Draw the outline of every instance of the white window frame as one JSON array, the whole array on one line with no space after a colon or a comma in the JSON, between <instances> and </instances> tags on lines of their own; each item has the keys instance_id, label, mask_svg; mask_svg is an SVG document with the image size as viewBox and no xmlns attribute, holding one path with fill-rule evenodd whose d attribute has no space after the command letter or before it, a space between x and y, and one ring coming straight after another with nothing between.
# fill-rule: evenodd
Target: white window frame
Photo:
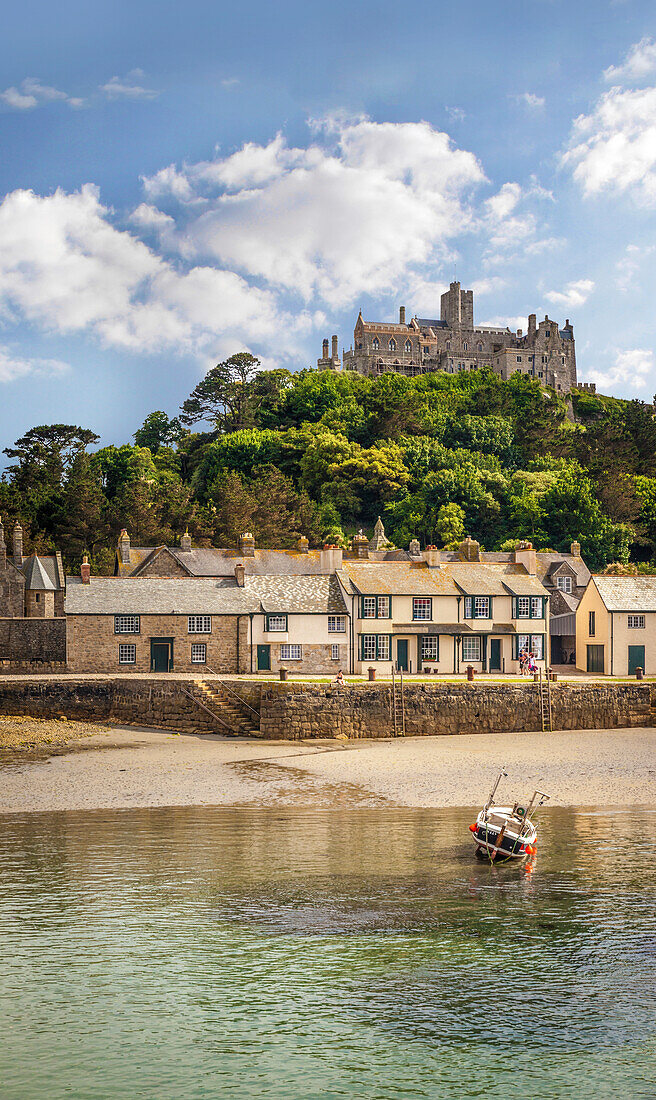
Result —
<instances>
[{"instance_id":1,"label":"white window frame","mask_svg":"<svg viewBox=\"0 0 656 1100\"><path fill-rule=\"evenodd\" d=\"M374 619L378 616L376 614L377 606L377 598L374 596L362 596L362 619Z\"/></svg>"},{"instance_id":2,"label":"white window frame","mask_svg":"<svg viewBox=\"0 0 656 1100\"><path fill-rule=\"evenodd\" d=\"M413 614L413 621L432 621L432 599L429 597L413 597L413 604L412 608Z\"/></svg>"},{"instance_id":3,"label":"white window frame","mask_svg":"<svg viewBox=\"0 0 656 1100\"><path fill-rule=\"evenodd\" d=\"M470 636L464 635L462 639L462 657L463 661L481 661L481 637L476 635Z\"/></svg>"},{"instance_id":4,"label":"white window frame","mask_svg":"<svg viewBox=\"0 0 656 1100\"><path fill-rule=\"evenodd\" d=\"M542 619L544 614L543 603L542 597L531 597L531 617L535 619Z\"/></svg>"},{"instance_id":5,"label":"white window frame","mask_svg":"<svg viewBox=\"0 0 656 1100\"><path fill-rule=\"evenodd\" d=\"M421 654L422 663L427 662L437 662L439 659L439 637L436 635L422 635Z\"/></svg>"},{"instance_id":6,"label":"white window frame","mask_svg":"<svg viewBox=\"0 0 656 1100\"><path fill-rule=\"evenodd\" d=\"M188 616L188 634L210 634L212 625L211 619L211 615L196 614Z\"/></svg>"},{"instance_id":7,"label":"white window frame","mask_svg":"<svg viewBox=\"0 0 656 1100\"><path fill-rule=\"evenodd\" d=\"M381 634L377 636L377 660L382 661L388 661L391 659L390 646L390 639L388 634Z\"/></svg>"},{"instance_id":8,"label":"white window frame","mask_svg":"<svg viewBox=\"0 0 656 1100\"><path fill-rule=\"evenodd\" d=\"M287 614L279 613L281 614L268 614L266 618L266 632L287 632L288 626ZM273 625L281 622L282 625Z\"/></svg>"},{"instance_id":9,"label":"white window frame","mask_svg":"<svg viewBox=\"0 0 656 1100\"><path fill-rule=\"evenodd\" d=\"M572 576L558 576L557 579L557 587L559 590L568 594L571 594L572 590Z\"/></svg>"},{"instance_id":10,"label":"white window frame","mask_svg":"<svg viewBox=\"0 0 656 1100\"><path fill-rule=\"evenodd\" d=\"M362 658L363 661L372 661L376 660L377 648L377 634L363 634L361 646Z\"/></svg>"},{"instance_id":11,"label":"white window frame","mask_svg":"<svg viewBox=\"0 0 656 1100\"><path fill-rule=\"evenodd\" d=\"M191 643L191 664L207 664L207 648L206 643Z\"/></svg>"},{"instance_id":12,"label":"white window frame","mask_svg":"<svg viewBox=\"0 0 656 1100\"><path fill-rule=\"evenodd\" d=\"M412 345L410 341L406 340L405 342L404 349L406 353L407 354L411 353L412 349Z\"/></svg>"},{"instance_id":13,"label":"white window frame","mask_svg":"<svg viewBox=\"0 0 656 1100\"><path fill-rule=\"evenodd\" d=\"M544 660L544 637L541 635L531 635L531 641L530 650L536 660Z\"/></svg>"},{"instance_id":14,"label":"white window frame","mask_svg":"<svg viewBox=\"0 0 656 1100\"><path fill-rule=\"evenodd\" d=\"M631 629L644 629L646 621L645 619L645 615L633 615L629 614L627 618L627 626Z\"/></svg>"},{"instance_id":15,"label":"white window frame","mask_svg":"<svg viewBox=\"0 0 656 1100\"><path fill-rule=\"evenodd\" d=\"M486 619L490 618L490 596L476 596L474 600L474 618L479 619L483 618Z\"/></svg>"},{"instance_id":16,"label":"white window frame","mask_svg":"<svg viewBox=\"0 0 656 1100\"><path fill-rule=\"evenodd\" d=\"M132 614L120 614L114 616L114 634L140 634L140 616Z\"/></svg>"},{"instance_id":17,"label":"white window frame","mask_svg":"<svg viewBox=\"0 0 656 1100\"><path fill-rule=\"evenodd\" d=\"M396 351L396 341L392 338L391 338L388 343L388 349L391 353Z\"/></svg>"},{"instance_id":18,"label":"white window frame","mask_svg":"<svg viewBox=\"0 0 656 1100\"><path fill-rule=\"evenodd\" d=\"M334 615L332 616L328 616L328 633L346 633L346 616L340 615Z\"/></svg>"},{"instance_id":19,"label":"white window frame","mask_svg":"<svg viewBox=\"0 0 656 1100\"><path fill-rule=\"evenodd\" d=\"M118 649L118 661L119 665L132 664L136 664L136 643L120 643Z\"/></svg>"},{"instance_id":20,"label":"white window frame","mask_svg":"<svg viewBox=\"0 0 656 1100\"><path fill-rule=\"evenodd\" d=\"M517 634L517 650L518 660L520 654L524 651L529 652L531 648L531 635L527 634Z\"/></svg>"},{"instance_id":21,"label":"white window frame","mask_svg":"<svg viewBox=\"0 0 656 1100\"><path fill-rule=\"evenodd\" d=\"M530 597L526 596L516 596L516 606L517 618L530 618L530 612L531 608L530 601Z\"/></svg>"},{"instance_id":22,"label":"white window frame","mask_svg":"<svg viewBox=\"0 0 656 1100\"><path fill-rule=\"evenodd\" d=\"M378 596L376 605L377 617L384 619L390 618L390 597L385 595L386 596Z\"/></svg>"},{"instance_id":23,"label":"white window frame","mask_svg":"<svg viewBox=\"0 0 656 1100\"><path fill-rule=\"evenodd\" d=\"M290 661L302 659L302 645L295 643L281 643L280 648L280 660Z\"/></svg>"},{"instance_id":24,"label":"white window frame","mask_svg":"<svg viewBox=\"0 0 656 1100\"><path fill-rule=\"evenodd\" d=\"M380 347L380 343L378 338L374 337L372 344L373 349L377 351L378 351Z\"/></svg>"},{"instance_id":25,"label":"white window frame","mask_svg":"<svg viewBox=\"0 0 656 1100\"><path fill-rule=\"evenodd\" d=\"M340 660L340 648L339 644L331 644L331 660Z\"/></svg>"}]
</instances>

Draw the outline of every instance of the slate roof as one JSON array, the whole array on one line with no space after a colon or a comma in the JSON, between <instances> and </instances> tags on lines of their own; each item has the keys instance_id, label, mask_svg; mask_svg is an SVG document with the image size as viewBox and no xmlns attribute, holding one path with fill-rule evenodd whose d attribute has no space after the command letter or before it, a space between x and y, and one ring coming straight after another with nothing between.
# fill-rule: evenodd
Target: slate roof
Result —
<instances>
[{"instance_id":1,"label":"slate roof","mask_svg":"<svg viewBox=\"0 0 656 1100\"><path fill-rule=\"evenodd\" d=\"M19 569L25 578L27 589L35 591L59 591L63 586L60 582L57 559L55 555L47 555L41 556L34 554L24 559Z\"/></svg>"},{"instance_id":2,"label":"slate roof","mask_svg":"<svg viewBox=\"0 0 656 1100\"><path fill-rule=\"evenodd\" d=\"M271 612L345 614L346 608L336 576L333 574L309 576L304 575L288 576L250 576L245 578L244 591L258 598L264 611Z\"/></svg>"},{"instance_id":3,"label":"slate roof","mask_svg":"<svg viewBox=\"0 0 656 1100\"><path fill-rule=\"evenodd\" d=\"M233 577L236 563L243 563L246 574L263 575L279 575L317 574L320 568L320 550L311 550L306 553L292 550L288 551L257 549L252 557L246 556L237 549L213 548L194 548L190 551L183 551L178 547L132 547L130 564L117 563L119 577L138 576L146 569L149 562L159 551L166 550L192 577Z\"/></svg>"},{"instance_id":4,"label":"slate roof","mask_svg":"<svg viewBox=\"0 0 656 1100\"><path fill-rule=\"evenodd\" d=\"M347 592L374 595L381 594L421 596L457 596L463 593L474 595L547 595L546 591L538 578L527 573L524 566L511 563L471 563L456 561L442 564L439 568L430 568L424 563L400 563L388 564L346 560L339 575Z\"/></svg>"},{"instance_id":5,"label":"slate roof","mask_svg":"<svg viewBox=\"0 0 656 1100\"><path fill-rule=\"evenodd\" d=\"M594 575L593 580L604 604L609 611L622 611L643 613L656 611L656 576L645 575L632 577L628 576L604 576Z\"/></svg>"}]
</instances>

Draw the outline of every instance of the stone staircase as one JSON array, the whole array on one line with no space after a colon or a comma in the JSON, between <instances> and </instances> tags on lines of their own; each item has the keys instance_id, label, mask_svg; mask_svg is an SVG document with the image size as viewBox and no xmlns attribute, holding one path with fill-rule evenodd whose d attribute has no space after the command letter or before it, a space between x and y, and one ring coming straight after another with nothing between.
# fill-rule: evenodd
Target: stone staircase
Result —
<instances>
[{"instance_id":1,"label":"stone staircase","mask_svg":"<svg viewBox=\"0 0 656 1100\"><path fill-rule=\"evenodd\" d=\"M239 736L260 737L259 715L235 694L227 690L221 682L200 680L194 680L193 685L193 696L204 708L217 718L217 732Z\"/></svg>"}]
</instances>

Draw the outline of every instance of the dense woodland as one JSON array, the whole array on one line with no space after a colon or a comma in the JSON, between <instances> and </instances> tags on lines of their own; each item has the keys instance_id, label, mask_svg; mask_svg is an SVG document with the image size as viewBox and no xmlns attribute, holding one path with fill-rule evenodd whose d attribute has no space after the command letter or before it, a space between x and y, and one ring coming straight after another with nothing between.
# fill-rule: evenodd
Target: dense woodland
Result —
<instances>
[{"instance_id":1,"label":"dense woodland","mask_svg":"<svg viewBox=\"0 0 656 1100\"><path fill-rule=\"evenodd\" d=\"M234 546L241 531L252 529L258 546L291 547L302 532L315 547L324 541L343 542L360 526L369 532L379 513L392 542L403 547L415 536L422 542L451 547L468 532L489 549L509 548L517 538L530 537L538 548L567 549L575 537L593 570L614 562L649 563L656 558L656 424L653 405L579 393L567 400L518 373L507 383L490 371L427 374L411 379L392 373L370 378L347 372L259 370L258 361L243 352L211 369L173 417L154 411L135 432L132 443L99 447L100 439L90 429L62 424L34 427L4 451L11 461L0 486L0 509L7 534L17 519L23 524L27 548L43 551L61 548L68 569L75 569L86 551L96 572L111 572L118 532L126 526L135 546L176 542L187 527L198 545Z\"/></svg>"}]
</instances>

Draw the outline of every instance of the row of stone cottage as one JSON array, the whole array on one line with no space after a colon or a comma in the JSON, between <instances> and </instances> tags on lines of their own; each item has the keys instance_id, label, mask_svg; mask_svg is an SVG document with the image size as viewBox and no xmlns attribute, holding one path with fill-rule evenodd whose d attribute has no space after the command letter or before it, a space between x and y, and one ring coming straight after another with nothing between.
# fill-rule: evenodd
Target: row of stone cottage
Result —
<instances>
[{"instance_id":1,"label":"row of stone cottage","mask_svg":"<svg viewBox=\"0 0 656 1100\"><path fill-rule=\"evenodd\" d=\"M86 562L79 577L64 578L59 555L23 557L20 525L13 532L13 556L8 557L0 522L0 612L9 620L65 617L65 656L70 672L151 672L275 673L283 666L302 674L362 673L371 666L388 673L391 664L410 672L459 673L468 665L485 672L517 672L522 651L531 651L539 665L570 663L585 671L621 675L641 668L656 673L656 578L591 577L576 542L568 554L535 551L530 542L521 542L513 552L485 552L469 537L454 551L423 549L413 539L407 551L390 546L379 519L371 541L360 532L347 550L330 546L314 551L302 537L295 550L256 549L252 535L244 533L237 549L197 548L186 533L179 547L133 547L125 530L117 543L114 577L93 577ZM1 649L17 631L0 633L0 661L16 655Z\"/></svg>"}]
</instances>

